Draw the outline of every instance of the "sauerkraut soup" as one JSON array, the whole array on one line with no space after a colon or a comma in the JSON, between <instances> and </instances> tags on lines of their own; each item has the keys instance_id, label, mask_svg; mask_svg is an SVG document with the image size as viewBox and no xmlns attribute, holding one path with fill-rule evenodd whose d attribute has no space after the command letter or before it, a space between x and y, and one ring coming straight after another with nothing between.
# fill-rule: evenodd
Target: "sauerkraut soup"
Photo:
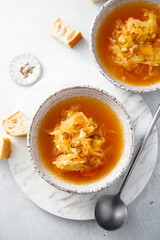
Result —
<instances>
[{"instance_id":1,"label":"sauerkraut soup","mask_svg":"<svg viewBox=\"0 0 160 240\"><path fill-rule=\"evenodd\" d=\"M120 160L123 151L124 145L123 127L122 127L121 122L116 113L106 104L98 99L87 97L75 97L64 100L53 107L43 118L38 131L38 148L39 154L44 165L53 175L62 180L75 184L83 184L97 181L104 177L112 171Z\"/></svg>"},{"instance_id":2,"label":"sauerkraut soup","mask_svg":"<svg viewBox=\"0 0 160 240\"><path fill-rule=\"evenodd\" d=\"M152 3L148 2L138 1L140 2L132 2L123 4L119 6L113 10L105 17L100 26L97 32L96 46L98 57L103 66L112 76L121 81L128 84L135 86L147 86L155 84L160 82L160 7Z\"/></svg>"}]
</instances>

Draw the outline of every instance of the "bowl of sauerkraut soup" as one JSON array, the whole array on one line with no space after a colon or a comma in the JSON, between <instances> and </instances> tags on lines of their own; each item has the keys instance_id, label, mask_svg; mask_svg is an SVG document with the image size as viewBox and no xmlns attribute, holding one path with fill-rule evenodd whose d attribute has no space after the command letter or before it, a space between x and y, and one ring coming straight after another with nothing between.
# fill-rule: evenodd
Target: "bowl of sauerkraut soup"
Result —
<instances>
[{"instance_id":1,"label":"bowl of sauerkraut soup","mask_svg":"<svg viewBox=\"0 0 160 240\"><path fill-rule=\"evenodd\" d=\"M137 0L109 0L104 5L96 17L92 26L91 35L90 46L93 58L100 71L106 78L108 80L119 87L132 91L141 92L145 92L154 91L160 88L160 10L160 5L158 0L139 1Z\"/></svg>"},{"instance_id":2,"label":"bowl of sauerkraut soup","mask_svg":"<svg viewBox=\"0 0 160 240\"><path fill-rule=\"evenodd\" d=\"M132 155L133 147L133 130L130 118L124 108L114 97L103 91L89 87L74 87L64 89L52 95L39 107L32 120L28 134L28 146L29 154L34 166L42 177L50 184L61 190L81 194L95 192L108 186L119 178L125 170L129 163Z\"/></svg>"}]
</instances>

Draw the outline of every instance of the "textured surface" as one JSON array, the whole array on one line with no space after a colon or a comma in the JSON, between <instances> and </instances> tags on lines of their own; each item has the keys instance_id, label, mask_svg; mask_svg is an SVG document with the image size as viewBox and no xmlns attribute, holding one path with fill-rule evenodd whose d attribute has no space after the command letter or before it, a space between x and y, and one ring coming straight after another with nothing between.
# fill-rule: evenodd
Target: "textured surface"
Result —
<instances>
[{"instance_id":1,"label":"textured surface","mask_svg":"<svg viewBox=\"0 0 160 240\"><path fill-rule=\"evenodd\" d=\"M2 35L0 49L0 61L1 65L0 70L0 100L1 104L0 113L0 121L2 121L2 115L8 117L8 113L12 113L15 105L30 87L21 87L15 84L10 78L8 72L9 64L13 57L20 53L27 52L31 52L41 61L43 68L43 77L51 74L62 66L66 68L77 65L81 66L89 64L94 67L88 48L88 34L91 24L98 9L102 4L95 4L88 0L45 0L26 1L16 0L0 0L0 22ZM128 208L129 214L127 222L121 229L115 232L108 233L98 227L95 221L72 221L59 218L47 213L34 205L24 194L19 188L15 182L12 175L7 160L0 160L0 240L26 240L24 239L46 240L53 239L58 240L79 240L83 239L100 240L106 239L111 240L133 240L137 239L144 240L159 240L160 230L160 196L159 192L160 176L160 152L159 152L156 167L150 181L142 193ZM74 49L69 49L49 37L48 33L54 21L58 16L62 16L68 23L81 30L86 40L82 40L76 45ZM160 92L142 94L153 114L156 109L157 105L160 101ZM158 132L160 132L160 121L158 124ZM0 134L2 134L2 128L0 128Z\"/></svg>"}]
</instances>

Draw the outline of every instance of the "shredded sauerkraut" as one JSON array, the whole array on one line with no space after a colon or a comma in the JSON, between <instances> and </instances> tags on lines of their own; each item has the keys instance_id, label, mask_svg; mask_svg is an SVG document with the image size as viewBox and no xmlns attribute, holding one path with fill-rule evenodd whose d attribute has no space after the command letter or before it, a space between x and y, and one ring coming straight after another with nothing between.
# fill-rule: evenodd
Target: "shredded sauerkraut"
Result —
<instances>
[{"instance_id":1,"label":"shredded sauerkraut","mask_svg":"<svg viewBox=\"0 0 160 240\"><path fill-rule=\"evenodd\" d=\"M102 147L105 141L103 134L103 126L98 128L97 124L90 118L86 117L83 112L76 111L73 109L64 112L65 120L61 121L60 125L59 125L49 134L54 136L54 141L57 152L57 156L53 162L59 169L67 171L74 171L87 172L103 164L104 151Z\"/></svg>"},{"instance_id":2,"label":"shredded sauerkraut","mask_svg":"<svg viewBox=\"0 0 160 240\"><path fill-rule=\"evenodd\" d=\"M111 38L110 39L110 44L109 48L113 54L113 58L116 63L129 71L134 70L138 73L142 69L143 65L148 65L149 69L149 74L154 74L154 67L160 67L160 29L157 23L157 17L153 12L148 10L144 10L144 18L147 20L143 21L130 17L123 23L120 19L116 21L114 30Z\"/></svg>"}]
</instances>

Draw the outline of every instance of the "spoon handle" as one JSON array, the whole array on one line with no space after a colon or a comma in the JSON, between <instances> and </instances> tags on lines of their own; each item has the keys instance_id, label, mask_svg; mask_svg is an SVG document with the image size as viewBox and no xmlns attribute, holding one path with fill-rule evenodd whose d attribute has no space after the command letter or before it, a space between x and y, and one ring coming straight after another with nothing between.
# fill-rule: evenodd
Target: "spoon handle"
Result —
<instances>
[{"instance_id":1,"label":"spoon handle","mask_svg":"<svg viewBox=\"0 0 160 240\"><path fill-rule=\"evenodd\" d=\"M134 168L139 158L148 139L152 130L160 116L160 105L159 105L155 114L148 130L146 134L138 151L132 163L124 180L118 194L120 196L126 184L127 183L130 176L131 175Z\"/></svg>"}]
</instances>

